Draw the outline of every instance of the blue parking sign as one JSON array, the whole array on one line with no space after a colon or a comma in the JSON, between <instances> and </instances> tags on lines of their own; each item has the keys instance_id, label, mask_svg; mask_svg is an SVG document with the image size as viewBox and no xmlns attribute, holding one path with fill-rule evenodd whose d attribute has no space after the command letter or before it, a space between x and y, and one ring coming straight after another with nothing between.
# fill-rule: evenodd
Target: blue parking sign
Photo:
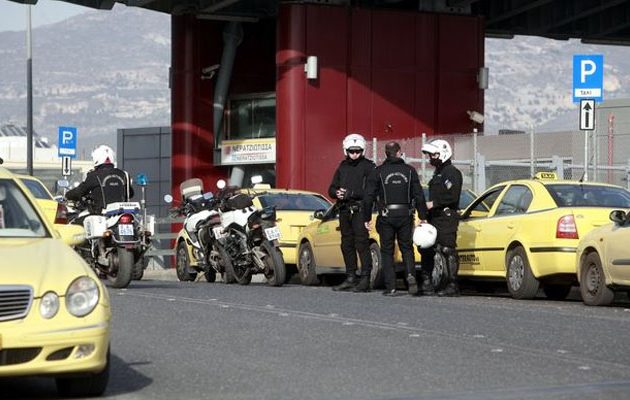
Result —
<instances>
[{"instance_id":1,"label":"blue parking sign","mask_svg":"<svg viewBox=\"0 0 630 400\"><path fill-rule=\"evenodd\" d=\"M573 103L579 103L581 99L591 99L598 103L603 101L603 72L604 66L603 55L573 55Z\"/></svg>"},{"instance_id":2,"label":"blue parking sign","mask_svg":"<svg viewBox=\"0 0 630 400\"><path fill-rule=\"evenodd\" d=\"M58 157L64 157L76 158L77 139L78 133L76 127L59 127L58 131L59 135L58 146Z\"/></svg>"}]
</instances>

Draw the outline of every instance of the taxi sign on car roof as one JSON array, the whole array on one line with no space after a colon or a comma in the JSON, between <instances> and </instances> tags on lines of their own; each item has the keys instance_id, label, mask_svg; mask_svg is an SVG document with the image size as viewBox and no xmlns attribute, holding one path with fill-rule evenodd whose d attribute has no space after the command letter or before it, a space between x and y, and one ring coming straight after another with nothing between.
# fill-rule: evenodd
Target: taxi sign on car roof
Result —
<instances>
[{"instance_id":1,"label":"taxi sign on car roof","mask_svg":"<svg viewBox=\"0 0 630 400\"><path fill-rule=\"evenodd\" d=\"M557 180L558 178L556 173L552 172L539 172L535 174L534 179L545 180Z\"/></svg>"}]
</instances>

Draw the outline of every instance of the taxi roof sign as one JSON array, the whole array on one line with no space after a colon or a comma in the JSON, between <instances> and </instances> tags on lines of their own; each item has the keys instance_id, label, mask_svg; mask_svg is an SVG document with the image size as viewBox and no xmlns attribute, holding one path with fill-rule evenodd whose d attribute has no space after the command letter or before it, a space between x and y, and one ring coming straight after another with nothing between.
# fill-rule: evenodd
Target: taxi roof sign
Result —
<instances>
[{"instance_id":1,"label":"taxi roof sign","mask_svg":"<svg viewBox=\"0 0 630 400\"><path fill-rule=\"evenodd\" d=\"M534 179L545 180L558 180L558 177L556 173L554 172L539 172L535 174Z\"/></svg>"}]
</instances>

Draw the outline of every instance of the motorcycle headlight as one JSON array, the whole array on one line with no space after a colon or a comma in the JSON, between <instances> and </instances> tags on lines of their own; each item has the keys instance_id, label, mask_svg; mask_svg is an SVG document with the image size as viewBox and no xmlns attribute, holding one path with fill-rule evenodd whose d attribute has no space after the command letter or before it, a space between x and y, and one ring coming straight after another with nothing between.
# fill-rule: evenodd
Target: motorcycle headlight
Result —
<instances>
[{"instance_id":1,"label":"motorcycle headlight","mask_svg":"<svg viewBox=\"0 0 630 400\"><path fill-rule=\"evenodd\" d=\"M55 316L59 309L59 298L57 294L53 292L47 292L42 296L40 304L40 315L44 318L49 319Z\"/></svg>"},{"instance_id":2,"label":"motorcycle headlight","mask_svg":"<svg viewBox=\"0 0 630 400\"><path fill-rule=\"evenodd\" d=\"M99 291L98 286L94 280L86 276L77 279L71 283L67 290L65 299L66 307L71 314L77 317L82 317L90 313L98 303L100 294Z\"/></svg>"}]
</instances>

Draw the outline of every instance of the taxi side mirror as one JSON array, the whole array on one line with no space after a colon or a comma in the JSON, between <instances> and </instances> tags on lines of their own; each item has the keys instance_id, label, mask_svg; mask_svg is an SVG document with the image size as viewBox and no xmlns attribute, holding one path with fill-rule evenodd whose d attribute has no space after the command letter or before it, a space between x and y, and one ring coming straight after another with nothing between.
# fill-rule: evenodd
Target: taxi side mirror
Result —
<instances>
[{"instance_id":1,"label":"taxi side mirror","mask_svg":"<svg viewBox=\"0 0 630 400\"><path fill-rule=\"evenodd\" d=\"M314 219L323 220L325 214L325 210L316 210L313 215L313 217Z\"/></svg>"},{"instance_id":2,"label":"taxi side mirror","mask_svg":"<svg viewBox=\"0 0 630 400\"><path fill-rule=\"evenodd\" d=\"M56 224L55 228L61 237L61 238L67 245L72 246L78 245L84 241L86 237L85 231L83 227L79 225L72 225L74 224L66 225L60 225Z\"/></svg>"},{"instance_id":3,"label":"taxi side mirror","mask_svg":"<svg viewBox=\"0 0 630 400\"><path fill-rule=\"evenodd\" d=\"M609 215L609 219L615 223L619 225L623 225L625 223L626 219L626 213L622 210L613 210Z\"/></svg>"}]
</instances>

